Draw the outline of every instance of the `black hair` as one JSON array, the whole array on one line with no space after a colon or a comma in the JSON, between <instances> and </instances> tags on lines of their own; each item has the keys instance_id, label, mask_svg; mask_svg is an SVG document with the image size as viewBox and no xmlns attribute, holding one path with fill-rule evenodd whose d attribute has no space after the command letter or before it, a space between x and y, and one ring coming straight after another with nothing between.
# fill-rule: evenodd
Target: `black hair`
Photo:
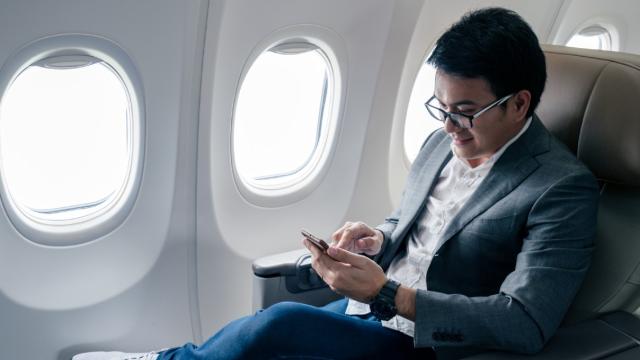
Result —
<instances>
[{"instance_id":1,"label":"black hair","mask_svg":"<svg viewBox=\"0 0 640 360\"><path fill-rule=\"evenodd\" d=\"M451 26L438 40L434 50L426 62L445 73L466 78L483 78L489 83L491 90L497 98L522 90L528 90L531 94L531 101L527 116L531 116L538 104L545 85L546 77L545 58L535 34L523 18L513 11L502 8L492 7L473 11L466 14L456 23Z\"/></svg>"}]
</instances>

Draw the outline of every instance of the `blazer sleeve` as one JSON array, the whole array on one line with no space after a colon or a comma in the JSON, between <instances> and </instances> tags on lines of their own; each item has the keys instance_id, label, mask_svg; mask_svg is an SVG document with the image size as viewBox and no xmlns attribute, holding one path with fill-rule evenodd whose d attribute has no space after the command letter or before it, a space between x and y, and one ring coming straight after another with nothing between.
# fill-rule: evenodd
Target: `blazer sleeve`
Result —
<instances>
[{"instance_id":1,"label":"blazer sleeve","mask_svg":"<svg viewBox=\"0 0 640 360\"><path fill-rule=\"evenodd\" d=\"M379 253L382 254L387 244L390 242L391 236L397 225L401 214L401 208L396 208L389 216L385 218L385 222L375 228L382 232L384 237L383 244Z\"/></svg>"},{"instance_id":2,"label":"blazer sleeve","mask_svg":"<svg viewBox=\"0 0 640 360\"><path fill-rule=\"evenodd\" d=\"M490 296L476 297L419 290L417 294L414 343L416 347L463 346L474 346L525 353L534 353L539 351L556 330L581 284L590 264L596 227L598 188L594 178L587 170L578 174L567 175L553 184L543 193L529 210L522 246L517 258L515 269L505 278L498 293Z\"/></svg>"}]
</instances>

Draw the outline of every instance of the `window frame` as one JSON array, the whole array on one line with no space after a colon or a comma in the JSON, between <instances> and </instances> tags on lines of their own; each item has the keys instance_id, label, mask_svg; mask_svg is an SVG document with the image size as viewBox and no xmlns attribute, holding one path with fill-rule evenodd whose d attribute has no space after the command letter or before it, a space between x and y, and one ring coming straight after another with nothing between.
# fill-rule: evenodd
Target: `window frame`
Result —
<instances>
[{"instance_id":1,"label":"window frame","mask_svg":"<svg viewBox=\"0 0 640 360\"><path fill-rule=\"evenodd\" d=\"M341 40L336 34L325 28L313 25L295 25L273 32L254 47L246 60L240 75L234 95L234 99L230 137L230 148L231 166L234 183L238 191L247 202L262 207L279 207L298 201L312 193L328 170L337 144L344 97L344 84L342 79L346 79L346 52ZM310 154L309 165L300 170L302 175L279 186L257 186L245 180L238 170L235 152L236 111L241 87L251 67L259 56L273 48L282 47L298 43L304 43L313 46L325 59L329 75L328 87L327 92L332 94L331 98L327 97L323 106L324 118L326 129L325 134L321 134L314 153Z\"/></svg>"},{"instance_id":2,"label":"window frame","mask_svg":"<svg viewBox=\"0 0 640 360\"><path fill-rule=\"evenodd\" d=\"M406 140L409 116L409 109L416 85L419 77L424 68L431 65L427 64L427 60L435 48L434 44L427 49L419 66L413 75L411 85L405 106L404 117L402 124L402 134L401 132L402 140L402 156L404 165L407 170L410 169L413 163L420 152L420 146L418 150L413 158L411 158L407 147L408 144ZM428 112L424 109L424 102L428 100L433 94L429 94L424 100L419 100L415 104L424 114L423 121L430 121ZM444 124L434 122L435 126L428 126L435 128L429 132L425 134L423 142L433 133L444 127ZM434 92L435 90L435 71L434 73Z\"/></svg>"},{"instance_id":3,"label":"window frame","mask_svg":"<svg viewBox=\"0 0 640 360\"><path fill-rule=\"evenodd\" d=\"M106 64L124 84L130 104L130 131L128 135L131 146L128 170L122 185L115 195L111 203L93 212L77 218L65 220L48 220L25 211L11 196L4 176L0 176L0 196L10 222L14 225L15 229L28 240L45 246L67 246L76 245L94 240L112 231L122 223L131 211L140 185L144 155L144 132L145 126L144 101L141 81L135 66L126 52L113 42L104 38L85 34L61 34L38 39L24 46L11 56L0 69L0 101L18 76L30 66L55 58L89 57Z\"/></svg>"},{"instance_id":4,"label":"window frame","mask_svg":"<svg viewBox=\"0 0 640 360\"><path fill-rule=\"evenodd\" d=\"M569 47L568 44L576 35L580 35L580 33L590 30L595 30L599 28L605 31L607 35L607 41L610 45L610 49L604 49L600 51L609 51L620 52L620 36L618 31L616 27L610 23L601 19L591 19L582 23L573 30L565 40L561 44L561 45ZM587 49L590 50L595 50L593 49Z\"/></svg>"}]
</instances>

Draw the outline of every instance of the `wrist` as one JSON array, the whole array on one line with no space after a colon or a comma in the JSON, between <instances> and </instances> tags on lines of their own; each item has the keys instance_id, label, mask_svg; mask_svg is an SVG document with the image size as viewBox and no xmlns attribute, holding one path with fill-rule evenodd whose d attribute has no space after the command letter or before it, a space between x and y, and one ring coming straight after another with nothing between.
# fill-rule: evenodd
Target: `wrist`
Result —
<instances>
[{"instance_id":1,"label":"wrist","mask_svg":"<svg viewBox=\"0 0 640 360\"><path fill-rule=\"evenodd\" d=\"M398 314L406 319L414 321L415 320L416 304L416 297L417 293L416 290L405 286L401 285L396 293L395 302Z\"/></svg>"}]
</instances>

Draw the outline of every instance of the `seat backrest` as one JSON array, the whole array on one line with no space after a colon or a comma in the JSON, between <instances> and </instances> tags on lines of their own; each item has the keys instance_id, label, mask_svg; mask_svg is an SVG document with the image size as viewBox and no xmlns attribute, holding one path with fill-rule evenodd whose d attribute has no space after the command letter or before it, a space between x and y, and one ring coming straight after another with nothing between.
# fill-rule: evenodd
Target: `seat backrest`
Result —
<instances>
[{"instance_id":1,"label":"seat backrest","mask_svg":"<svg viewBox=\"0 0 640 360\"><path fill-rule=\"evenodd\" d=\"M550 131L570 148L591 170L599 180L601 187L596 245L592 264L585 281L564 322L570 323L615 310L635 312L640 304L640 55L578 49L546 45L542 47L546 54L548 79L537 113Z\"/></svg>"}]
</instances>

